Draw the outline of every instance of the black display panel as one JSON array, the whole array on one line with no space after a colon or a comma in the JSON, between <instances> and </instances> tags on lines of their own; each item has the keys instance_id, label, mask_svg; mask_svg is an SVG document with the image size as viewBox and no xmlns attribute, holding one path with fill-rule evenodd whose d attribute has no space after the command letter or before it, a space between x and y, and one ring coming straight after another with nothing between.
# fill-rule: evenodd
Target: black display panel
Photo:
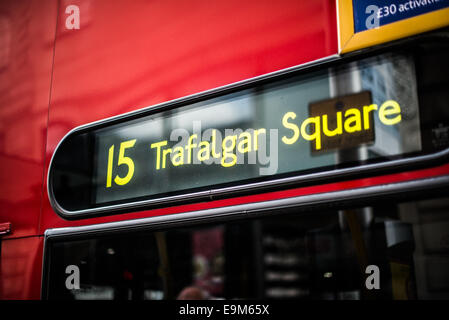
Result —
<instances>
[{"instance_id":1,"label":"black display panel","mask_svg":"<svg viewBox=\"0 0 449 320\"><path fill-rule=\"evenodd\" d=\"M168 203L194 201L235 194L342 178L421 163L419 157L440 152L449 146L448 83L449 65L447 61L449 46L444 42L412 42L391 50L357 57L351 57L304 69L285 73L216 90L75 129L64 138L56 150L50 167L48 180L50 200L56 211L67 218L137 210Z\"/></svg>"}]
</instances>

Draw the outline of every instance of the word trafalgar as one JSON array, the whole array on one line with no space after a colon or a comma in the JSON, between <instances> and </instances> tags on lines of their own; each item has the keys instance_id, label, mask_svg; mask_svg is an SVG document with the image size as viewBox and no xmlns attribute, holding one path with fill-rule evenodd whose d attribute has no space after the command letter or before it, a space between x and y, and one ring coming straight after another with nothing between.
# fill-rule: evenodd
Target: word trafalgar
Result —
<instances>
[{"instance_id":1,"label":"word trafalgar","mask_svg":"<svg viewBox=\"0 0 449 320\"><path fill-rule=\"evenodd\" d=\"M165 140L151 144L151 148L155 148L157 151L156 170L167 168L166 167L168 157L174 166L178 166L186 164L196 163L197 164L211 159L212 157L220 160L220 164L224 167L231 167L237 164L238 157L237 156L238 153L243 154L259 150L259 135L266 134L266 129L251 130L234 133L238 130L232 130L234 134L226 135L217 148L217 136L221 136L220 130L212 129L211 134L211 141L205 140L200 140L198 134L193 134L189 136L185 145L181 144L171 148L166 147L169 141ZM193 151L195 148L195 155Z\"/></svg>"}]
</instances>

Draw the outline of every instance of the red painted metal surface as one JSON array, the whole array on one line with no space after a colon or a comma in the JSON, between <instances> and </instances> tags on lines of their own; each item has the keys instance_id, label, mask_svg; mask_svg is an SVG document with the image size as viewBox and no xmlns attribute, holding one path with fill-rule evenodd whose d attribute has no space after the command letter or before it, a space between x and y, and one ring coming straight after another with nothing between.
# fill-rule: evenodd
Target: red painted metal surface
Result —
<instances>
[{"instance_id":1,"label":"red painted metal surface","mask_svg":"<svg viewBox=\"0 0 449 320\"><path fill-rule=\"evenodd\" d=\"M125 2L95 1L70 1L70 5L79 3L81 22L79 30L67 30L64 23L67 16L63 9L68 2L61 2L60 14L56 42L52 96L50 105L46 168L58 143L66 133L76 126L206 90L325 57L337 53L337 39L335 1L329 0L305 1L288 0L278 1L265 0L244 2L235 0L219 1L185 0L155 2L141 1ZM157 215L161 212L156 210L105 218L70 222L62 219L53 212L45 193L40 234L48 228L79 225ZM165 209L162 212L184 212L218 204L206 203ZM218 205L232 204L233 200L228 200Z\"/></svg>"},{"instance_id":2,"label":"red painted metal surface","mask_svg":"<svg viewBox=\"0 0 449 320\"><path fill-rule=\"evenodd\" d=\"M56 19L57 5L54 1L0 1L0 223L11 222L11 232L1 238L23 237L37 234L41 204L44 167L44 156L46 140L48 109Z\"/></svg>"},{"instance_id":3,"label":"red painted metal surface","mask_svg":"<svg viewBox=\"0 0 449 320\"><path fill-rule=\"evenodd\" d=\"M50 0L10 1L0 1L0 222L1 226L0 235L1 254L0 259L0 299L39 299L40 290L43 238L38 236L41 208L49 97L51 78L54 41L56 27L57 3Z\"/></svg>"},{"instance_id":4,"label":"red painted metal surface","mask_svg":"<svg viewBox=\"0 0 449 320\"><path fill-rule=\"evenodd\" d=\"M28 237L24 238L12 239L2 241L2 246L0 270L0 299L39 299L40 295L43 249L43 237Z\"/></svg>"}]
</instances>

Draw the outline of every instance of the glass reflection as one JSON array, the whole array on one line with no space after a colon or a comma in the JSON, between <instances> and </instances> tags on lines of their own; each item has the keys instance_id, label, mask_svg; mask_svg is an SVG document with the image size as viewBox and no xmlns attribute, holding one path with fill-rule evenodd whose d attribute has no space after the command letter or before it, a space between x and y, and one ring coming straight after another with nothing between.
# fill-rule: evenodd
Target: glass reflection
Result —
<instances>
[{"instance_id":1,"label":"glass reflection","mask_svg":"<svg viewBox=\"0 0 449 320\"><path fill-rule=\"evenodd\" d=\"M149 231L118 233L114 235L54 242L50 248L52 257L49 267L49 299L152 299L307 299L343 300L378 299L447 299L449 295L449 275L447 265L449 253L448 231L449 215L449 197L402 203L386 202L367 208L314 212L300 214L297 209L279 210L263 218L153 232ZM75 265L80 267L81 283L79 290L69 290L64 286L67 275L64 271L67 265ZM375 266L380 272L379 289L369 290L366 284L368 266ZM366 219L366 211L370 211L370 219Z\"/></svg>"}]
</instances>

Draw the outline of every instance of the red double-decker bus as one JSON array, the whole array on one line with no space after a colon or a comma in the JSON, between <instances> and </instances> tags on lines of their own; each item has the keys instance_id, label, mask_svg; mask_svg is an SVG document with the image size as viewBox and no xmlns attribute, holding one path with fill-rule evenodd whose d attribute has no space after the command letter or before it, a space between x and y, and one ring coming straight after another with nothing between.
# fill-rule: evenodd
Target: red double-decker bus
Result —
<instances>
[{"instance_id":1,"label":"red double-decker bus","mask_svg":"<svg viewBox=\"0 0 449 320\"><path fill-rule=\"evenodd\" d=\"M0 2L0 299L120 299L143 300L180 299L303 299L307 300L424 299L449 299L449 60L449 3L445 1L328 0L300 1L152 1L31 0Z\"/></svg>"}]
</instances>

